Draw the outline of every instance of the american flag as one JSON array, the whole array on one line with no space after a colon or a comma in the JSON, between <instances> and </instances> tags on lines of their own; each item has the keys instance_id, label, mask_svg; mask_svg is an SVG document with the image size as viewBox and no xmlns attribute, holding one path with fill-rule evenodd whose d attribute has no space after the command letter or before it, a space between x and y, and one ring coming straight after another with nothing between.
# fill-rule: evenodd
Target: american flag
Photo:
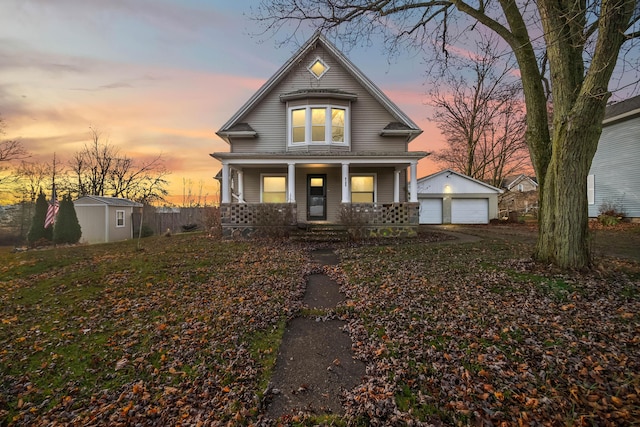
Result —
<instances>
[{"instance_id":1,"label":"american flag","mask_svg":"<svg viewBox=\"0 0 640 427\"><path fill-rule=\"evenodd\" d=\"M44 228L48 228L49 226L53 226L57 214L59 209L59 203L56 195L55 184L52 189L52 197L49 203L46 215L44 224Z\"/></svg>"}]
</instances>

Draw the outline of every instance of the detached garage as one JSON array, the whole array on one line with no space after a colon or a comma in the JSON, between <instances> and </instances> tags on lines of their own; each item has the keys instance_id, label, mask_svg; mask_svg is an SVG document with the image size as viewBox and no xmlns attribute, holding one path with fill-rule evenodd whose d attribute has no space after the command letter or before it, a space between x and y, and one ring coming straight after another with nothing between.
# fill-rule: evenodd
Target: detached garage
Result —
<instances>
[{"instance_id":1,"label":"detached garage","mask_svg":"<svg viewBox=\"0 0 640 427\"><path fill-rule=\"evenodd\" d=\"M417 183L418 193L418 199L420 203L420 224L487 224L490 220L498 217L498 196L502 190L454 171L448 169L419 179Z\"/></svg>"}]
</instances>

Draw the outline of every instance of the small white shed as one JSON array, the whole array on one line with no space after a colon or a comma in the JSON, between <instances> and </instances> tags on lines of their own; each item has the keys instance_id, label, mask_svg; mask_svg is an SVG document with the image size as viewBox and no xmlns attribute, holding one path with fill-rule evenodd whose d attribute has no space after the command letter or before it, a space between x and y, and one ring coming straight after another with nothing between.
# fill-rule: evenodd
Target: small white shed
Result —
<instances>
[{"instance_id":1,"label":"small white shed","mask_svg":"<svg viewBox=\"0 0 640 427\"><path fill-rule=\"evenodd\" d=\"M419 179L417 183L417 190L420 207L420 215L419 220L420 224L487 224L490 220L498 217L498 196L502 190L452 170L448 169Z\"/></svg>"},{"instance_id":2,"label":"small white shed","mask_svg":"<svg viewBox=\"0 0 640 427\"><path fill-rule=\"evenodd\" d=\"M104 243L125 240L133 238L133 226L132 215L135 208L140 208L144 205L127 199L121 198L88 195L81 197L73 202L81 229L82 234L80 242L85 243Z\"/></svg>"}]
</instances>

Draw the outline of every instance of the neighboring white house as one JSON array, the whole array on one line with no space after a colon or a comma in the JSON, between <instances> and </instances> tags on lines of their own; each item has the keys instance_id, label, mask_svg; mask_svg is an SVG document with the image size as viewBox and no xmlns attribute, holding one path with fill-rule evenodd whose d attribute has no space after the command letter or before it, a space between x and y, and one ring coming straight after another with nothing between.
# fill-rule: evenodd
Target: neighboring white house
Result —
<instances>
[{"instance_id":1,"label":"neighboring white house","mask_svg":"<svg viewBox=\"0 0 640 427\"><path fill-rule=\"evenodd\" d=\"M89 195L81 197L73 202L78 220L80 224L82 235L80 241L82 243L104 243L125 240L133 238L133 228L132 215L135 208L141 208L143 204L126 199L120 198L96 196Z\"/></svg>"},{"instance_id":2,"label":"neighboring white house","mask_svg":"<svg viewBox=\"0 0 640 427\"><path fill-rule=\"evenodd\" d=\"M224 235L248 234L257 227L267 211L290 212L286 217L289 225L339 223L342 209L352 209L366 214L369 227L380 229L386 235L418 228L418 202L416 198L417 162L429 153L409 151L409 143L422 133L421 129L327 39L318 32L301 47L233 116L216 134L229 144L229 151L210 154L221 163L221 216Z\"/></svg>"},{"instance_id":3,"label":"neighboring white house","mask_svg":"<svg viewBox=\"0 0 640 427\"><path fill-rule=\"evenodd\" d=\"M419 220L420 224L485 224L498 217L498 196L502 190L452 170L447 169L419 179L417 183L417 195L420 205L420 211Z\"/></svg>"},{"instance_id":4,"label":"neighboring white house","mask_svg":"<svg viewBox=\"0 0 640 427\"><path fill-rule=\"evenodd\" d=\"M624 213L626 218L636 221L640 221L640 95L607 107L603 124L603 129L587 180L588 211L589 217L596 217L600 214L601 207L608 205Z\"/></svg>"}]
</instances>

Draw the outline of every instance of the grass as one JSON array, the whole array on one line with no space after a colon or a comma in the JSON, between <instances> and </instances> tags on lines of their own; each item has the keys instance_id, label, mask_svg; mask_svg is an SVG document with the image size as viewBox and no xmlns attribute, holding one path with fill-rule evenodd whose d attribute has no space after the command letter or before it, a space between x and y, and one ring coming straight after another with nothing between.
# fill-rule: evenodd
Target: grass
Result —
<instances>
[{"instance_id":1,"label":"grass","mask_svg":"<svg viewBox=\"0 0 640 427\"><path fill-rule=\"evenodd\" d=\"M141 249L136 241L13 253L0 249L0 425L139 424L188 424L204 418L222 424L256 424L264 409L260 402L271 375L287 320L295 314L312 317L328 314L327 310L301 310L308 248L283 242L217 242L197 233L143 239ZM486 237L477 243L443 245L409 241L369 246L346 245L338 250L341 257L339 280L349 299L334 312L361 332L355 356L367 362L376 384L389 390L401 419L452 424L478 422L517 424L523 411L539 423L566 424L604 417L621 424L640 415L637 337L640 306L638 263L617 261L608 269L592 273L561 272L527 261L529 245ZM353 406L348 417L318 415L284 420L289 425L359 425L388 422L395 413L388 406L378 407L377 393L364 392L349 400Z\"/></svg>"},{"instance_id":2,"label":"grass","mask_svg":"<svg viewBox=\"0 0 640 427\"><path fill-rule=\"evenodd\" d=\"M129 393L135 383L143 382L149 401L166 399L162 392L167 387L193 389L205 372L212 371L223 395L226 386L242 388L247 376L256 379L252 389L254 393L268 381L286 319L295 307L290 303L298 297L305 258L298 254L282 255L276 247L215 242L200 234L145 239L141 251L134 242L12 253L1 251L0 317L0 421L19 424L47 423L44 413L62 411L62 401L77 402L80 419L102 389L118 395ZM228 408L248 406L245 396ZM115 407L109 410L110 416L121 415ZM236 414L220 414L222 420ZM146 394L132 393L132 399ZM277 255L278 263L268 262Z\"/></svg>"}]
</instances>

